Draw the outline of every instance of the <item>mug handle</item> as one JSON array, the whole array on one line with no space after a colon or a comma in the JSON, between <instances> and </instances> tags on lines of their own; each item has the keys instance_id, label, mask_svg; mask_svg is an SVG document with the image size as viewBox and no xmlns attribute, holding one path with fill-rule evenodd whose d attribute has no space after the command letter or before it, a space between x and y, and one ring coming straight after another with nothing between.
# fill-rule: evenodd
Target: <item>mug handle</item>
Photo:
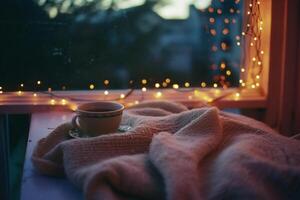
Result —
<instances>
[{"instance_id":1,"label":"mug handle","mask_svg":"<svg viewBox=\"0 0 300 200\"><path fill-rule=\"evenodd\" d=\"M80 130L79 125L78 126L77 121L78 115L75 115L72 119L71 123L73 128L79 130Z\"/></svg>"}]
</instances>

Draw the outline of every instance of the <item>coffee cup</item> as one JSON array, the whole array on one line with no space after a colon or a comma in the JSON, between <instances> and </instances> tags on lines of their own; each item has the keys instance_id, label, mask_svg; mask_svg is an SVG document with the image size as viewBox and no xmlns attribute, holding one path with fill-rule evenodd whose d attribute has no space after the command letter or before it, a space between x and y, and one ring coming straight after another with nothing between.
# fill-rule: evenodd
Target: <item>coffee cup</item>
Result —
<instances>
[{"instance_id":1,"label":"coffee cup","mask_svg":"<svg viewBox=\"0 0 300 200\"><path fill-rule=\"evenodd\" d=\"M83 134L89 137L93 137L105 134L117 132L118 128L120 124L124 107L123 105L117 102L107 101L99 101L97 102L85 103L78 106L75 112L77 114L72 118L72 123L73 127Z\"/></svg>"}]
</instances>

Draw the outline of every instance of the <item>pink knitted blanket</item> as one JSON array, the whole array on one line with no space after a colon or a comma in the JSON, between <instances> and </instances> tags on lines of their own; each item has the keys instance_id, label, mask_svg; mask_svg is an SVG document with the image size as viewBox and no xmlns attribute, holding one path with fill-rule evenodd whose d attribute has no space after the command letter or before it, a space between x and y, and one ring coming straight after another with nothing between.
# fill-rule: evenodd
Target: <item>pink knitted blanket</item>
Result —
<instances>
[{"instance_id":1,"label":"pink knitted blanket","mask_svg":"<svg viewBox=\"0 0 300 200\"><path fill-rule=\"evenodd\" d=\"M89 200L99 199L112 200L139 199L166 199L170 200L201 199L300 199L300 141L281 136L264 124L248 118L223 112L213 107L203 107L198 109L188 110L185 106L169 102L147 102L126 110L123 115L122 124L134 127L129 132L112 134L86 139L69 139L68 132L71 128L71 124L63 124L56 129L47 137L39 141L32 156L32 160L36 168L43 174L53 176L65 176L84 191L85 198Z\"/></svg>"}]
</instances>

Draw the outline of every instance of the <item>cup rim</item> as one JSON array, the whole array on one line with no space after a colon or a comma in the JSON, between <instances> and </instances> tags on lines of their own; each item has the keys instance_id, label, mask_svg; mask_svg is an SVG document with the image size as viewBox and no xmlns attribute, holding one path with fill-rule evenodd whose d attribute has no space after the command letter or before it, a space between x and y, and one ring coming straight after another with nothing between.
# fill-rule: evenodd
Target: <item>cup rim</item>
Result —
<instances>
[{"instance_id":1,"label":"cup rim","mask_svg":"<svg viewBox=\"0 0 300 200\"><path fill-rule=\"evenodd\" d=\"M79 105L75 111L76 113L80 115L81 114L89 116L106 116L117 115L121 114L125 107L124 106L124 105L118 102L114 101L95 101L91 102L85 103ZM99 104L116 105L120 107L121 108L115 109L117 110L105 111L94 112L92 111L88 111L81 108L83 106L89 105L93 105L94 104Z\"/></svg>"}]
</instances>

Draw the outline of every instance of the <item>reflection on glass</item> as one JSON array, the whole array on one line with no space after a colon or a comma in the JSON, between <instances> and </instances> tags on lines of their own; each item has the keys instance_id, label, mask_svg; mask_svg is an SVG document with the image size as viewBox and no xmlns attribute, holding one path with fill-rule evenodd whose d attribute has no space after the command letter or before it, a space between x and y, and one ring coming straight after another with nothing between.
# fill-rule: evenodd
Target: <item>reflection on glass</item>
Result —
<instances>
[{"instance_id":1,"label":"reflection on glass","mask_svg":"<svg viewBox=\"0 0 300 200\"><path fill-rule=\"evenodd\" d=\"M10 47L3 61L5 67L0 70L6 76L2 81L12 89L21 82L29 85L37 80L43 80L44 87L51 87L55 89L87 89L92 85L96 89L109 88L128 88L128 83L132 80L141 88L143 79L149 80L145 85L153 87L158 83L165 87L172 87L172 84L178 84L183 87L187 81L192 86L217 86L229 87L238 85L240 64L240 44L238 36L241 31L242 15L242 2L235 0L140 0L27 0L26 6L8 7L1 24L8 24L7 34L11 42L6 44ZM17 17L13 16L15 12L22 13ZM109 80L109 84L104 84L103 80ZM171 79L170 83L165 82L166 78Z\"/></svg>"}]
</instances>

